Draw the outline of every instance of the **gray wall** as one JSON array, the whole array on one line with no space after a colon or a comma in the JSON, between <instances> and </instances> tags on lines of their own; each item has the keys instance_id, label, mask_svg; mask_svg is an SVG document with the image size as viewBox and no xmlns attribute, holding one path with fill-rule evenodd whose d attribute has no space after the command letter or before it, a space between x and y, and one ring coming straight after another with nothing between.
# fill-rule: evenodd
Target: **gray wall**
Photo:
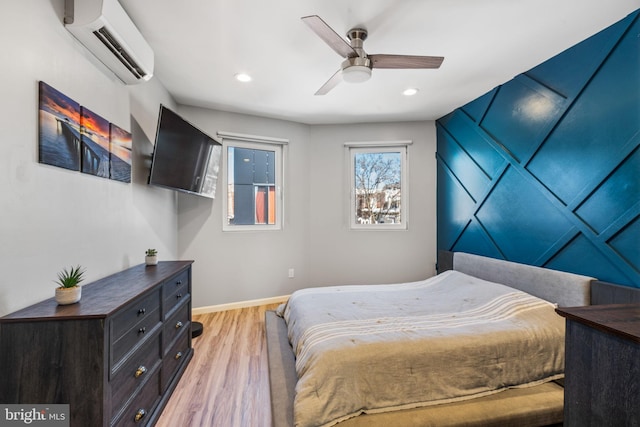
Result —
<instances>
[{"instance_id":1,"label":"gray wall","mask_svg":"<svg viewBox=\"0 0 640 427\"><path fill-rule=\"evenodd\" d=\"M303 287L363 283L386 283L421 279L435 274L435 126L433 122L312 126L272 119L180 106L178 113L212 136L222 131L289 139L289 143L285 151L284 230L268 232L222 232L221 186L214 201L189 195L179 195L179 257L194 260L194 308L285 295ZM413 144L409 147L409 178L410 196L409 229L405 231L353 231L348 228L349 177L346 172L345 141L412 140ZM295 277L291 279L287 276L289 267L295 269Z\"/></svg>"},{"instance_id":2,"label":"gray wall","mask_svg":"<svg viewBox=\"0 0 640 427\"><path fill-rule=\"evenodd\" d=\"M146 247L156 247L164 258L175 258L177 254L177 203L175 194L147 187L147 157L152 150L159 103L173 105L172 99L156 78L143 86L127 87L106 70L63 26L64 0L22 0L1 3L0 12L4 19L0 29L0 38L6 47L0 53L0 147L2 154L0 158L0 262L2 274L0 281L0 316L54 295L56 272L71 265L80 264L87 267L87 282L143 262ZM134 159L131 185L38 163L38 84L41 80L115 124L132 132Z\"/></svg>"}]
</instances>

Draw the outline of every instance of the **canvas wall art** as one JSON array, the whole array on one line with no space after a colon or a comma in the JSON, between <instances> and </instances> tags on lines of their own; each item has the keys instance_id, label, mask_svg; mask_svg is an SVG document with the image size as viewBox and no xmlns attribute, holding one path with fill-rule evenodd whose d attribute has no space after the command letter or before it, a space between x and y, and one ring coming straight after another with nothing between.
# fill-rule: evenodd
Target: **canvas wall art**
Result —
<instances>
[{"instance_id":1,"label":"canvas wall art","mask_svg":"<svg viewBox=\"0 0 640 427\"><path fill-rule=\"evenodd\" d=\"M47 84L41 81L39 87L39 163L60 167L127 183L131 183L132 155L132 134L73 100Z\"/></svg>"},{"instance_id":2,"label":"canvas wall art","mask_svg":"<svg viewBox=\"0 0 640 427\"><path fill-rule=\"evenodd\" d=\"M82 172L105 178L109 178L109 131L110 125L108 121L82 105L81 110L80 127L82 136L81 153L81 168Z\"/></svg>"},{"instance_id":3,"label":"canvas wall art","mask_svg":"<svg viewBox=\"0 0 640 427\"><path fill-rule=\"evenodd\" d=\"M79 171L81 166L80 149L80 112L81 106L76 102L45 83L40 81L39 86L39 159L40 163L51 165L72 170Z\"/></svg>"},{"instance_id":4,"label":"canvas wall art","mask_svg":"<svg viewBox=\"0 0 640 427\"><path fill-rule=\"evenodd\" d=\"M131 181L132 137L130 133L116 125L112 123L110 125L110 178L116 180L129 183Z\"/></svg>"}]
</instances>

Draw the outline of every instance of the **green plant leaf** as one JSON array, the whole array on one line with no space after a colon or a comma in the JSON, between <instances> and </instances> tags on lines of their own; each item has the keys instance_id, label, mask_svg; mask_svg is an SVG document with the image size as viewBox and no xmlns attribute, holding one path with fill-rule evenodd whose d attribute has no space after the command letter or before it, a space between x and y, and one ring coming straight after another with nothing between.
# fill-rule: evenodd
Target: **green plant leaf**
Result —
<instances>
[{"instance_id":1,"label":"green plant leaf","mask_svg":"<svg viewBox=\"0 0 640 427\"><path fill-rule=\"evenodd\" d=\"M75 267L65 268L60 272L58 274L58 280L54 282L57 283L60 287L65 288L69 288L74 287L84 280L85 269L79 265Z\"/></svg>"}]
</instances>

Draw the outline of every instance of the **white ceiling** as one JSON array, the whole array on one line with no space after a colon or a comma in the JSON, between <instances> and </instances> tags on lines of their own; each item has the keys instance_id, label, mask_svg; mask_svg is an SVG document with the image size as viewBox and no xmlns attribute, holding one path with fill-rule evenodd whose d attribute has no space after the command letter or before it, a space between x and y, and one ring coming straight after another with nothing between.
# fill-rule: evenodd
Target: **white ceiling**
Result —
<instances>
[{"instance_id":1,"label":"white ceiling","mask_svg":"<svg viewBox=\"0 0 640 427\"><path fill-rule=\"evenodd\" d=\"M237 0L119 0L155 51L155 75L179 103L233 112L238 112L311 124L425 120L437 119L619 20L640 7L639 0ZM370 33L363 47L370 54L403 54L444 56L445 60L439 70L398 70L374 69L371 80L360 84L342 83L325 96L314 96L315 91L337 71L342 59L301 21L301 16L318 15L342 36L352 27L364 27ZM241 84L233 78L239 72L251 74L253 81ZM418 95L406 97L400 93L409 87L419 88Z\"/></svg>"}]
</instances>

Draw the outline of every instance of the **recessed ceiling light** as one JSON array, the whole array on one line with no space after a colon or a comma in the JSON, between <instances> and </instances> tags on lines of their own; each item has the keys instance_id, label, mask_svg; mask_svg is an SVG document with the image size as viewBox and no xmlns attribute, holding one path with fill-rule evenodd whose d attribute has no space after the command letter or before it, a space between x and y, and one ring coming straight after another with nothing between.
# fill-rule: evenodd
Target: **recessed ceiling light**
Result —
<instances>
[{"instance_id":1,"label":"recessed ceiling light","mask_svg":"<svg viewBox=\"0 0 640 427\"><path fill-rule=\"evenodd\" d=\"M236 80L240 81L241 82L249 82L253 79L247 74L243 73L239 73L235 75Z\"/></svg>"},{"instance_id":2,"label":"recessed ceiling light","mask_svg":"<svg viewBox=\"0 0 640 427\"><path fill-rule=\"evenodd\" d=\"M417 88L409 88L403 91L403 95L408 96L412 96L416 94L417 94L418 90Z\"/></svg>"}]
</instances>

